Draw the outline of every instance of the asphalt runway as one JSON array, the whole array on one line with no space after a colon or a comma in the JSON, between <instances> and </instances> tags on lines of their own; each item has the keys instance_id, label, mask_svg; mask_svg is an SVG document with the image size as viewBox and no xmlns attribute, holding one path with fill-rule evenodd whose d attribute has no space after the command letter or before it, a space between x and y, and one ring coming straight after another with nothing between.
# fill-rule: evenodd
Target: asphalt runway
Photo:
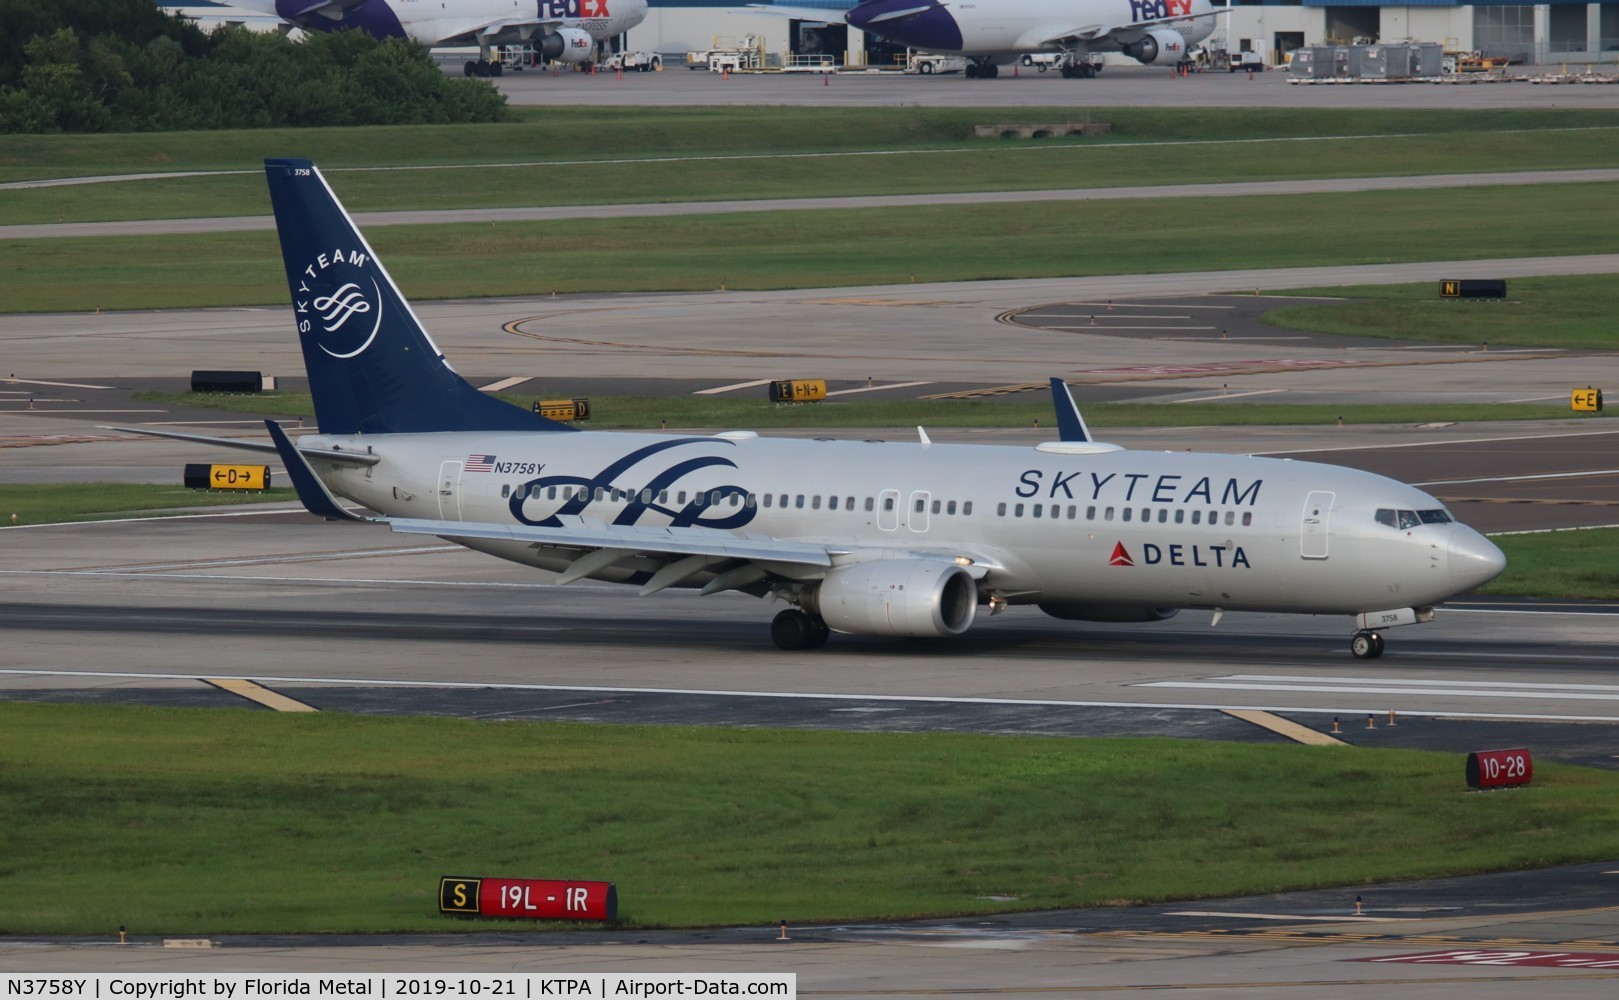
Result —
<instances>
[{"instance_id":1,"label":"asphalt runway","mask_svg":"<svg viewBox=\"0 0 1619 1000\"><path fill-rule=\"evenodd\" d=\"M1271 741L1289 738L1251 718L1282 720L1353 745L1425 747L1458 754L1490 746L1529 745L1538 756L1612 768L1619 759L1619 608L1595 603L1455 602L1431 625L1389 632L1389 653L1370 667L1349 657L1347 620L1232 613L1215 629L1203 611L1150 627L1060 623L1023 608L989 619L960 642L891 643L840 637L819 653L786 656L767 641L770 608L751 598L670 593L643 601L627 590L585 583L557 589L540 574L428 540L256 509L173 519L0 529L0 697L268 710L219 684L237 679L322 710L541 719L1040 734L1065 737L1142 734ZM473 943L235 939L194 955L144 940L124 951L76 942L0 942L0 966L17 969L355 968L796 970L805 991L830 996L1005 992L1060 996L1143 989L1332 996L1443 994L1585 996L1611 973L1592 968L1474 964L1501 950L1619 951L1619 927L1605 873L1615 864L1570 873L1583 892L1539 897L1520 880L1417 887L1367 923L1349 921L1348 888L1320 895L1013 921L812 929L787 947L769 942L773 928L714 931L707 938L539 941L498 934ZM1050 373L1118 398L1172 399L1274 390L1312 398L1556 398L1613 372L1613 356L1315 341L1276 343L1013 324L1006 314L1041 305L1049 318L1080 303L1230 307L1229 332L1255 329L1252 309L1188 292L1369 281L1375 267L1192 276L1167 300L1156 277L826 290L433 303L421 309L452 362L491 381L528 375L548 391L579 377L604 385L720 389L782 372L840 376L847 387L923 382L888 392L1036 391ZM0 332L9 378L0 382L0 476L10 481L160 480L207 453L178 443L131 440L96 425L137 420L257 437L256 424L240 415L171 411L130 398L130 388L206 365L301 375L284 309L8 318ZM1481 527L1512 531L1570 523L1611 523L1613 431L1572 418L1548 423L1358 428L1162 428L1118 434L1131 447L1282 453L1368 467L1427 483ZM1033 443L1050 434L1013 428L936 433L938 439ZM1594 266L1588 260L1470 264L1472 275L1486 270ZM1363 963L1442 951L1447 964Z\"/></svg>"},{"instance_id":2,"label":"asphalt runway","mask_svg":"<svg viewBox=\"0 0 1619 1000\"><path fill-rule=\"evenodd\" d=\"M1244 73L1205 73L1181 78L1167 68L1110 64L1101 76L1088 80L1064 80L1056 73L1020 70L991 80L970 80L958 75L921 77L892 73L848 72L822 78L821 74L797 73L719 75L673 67L659 73L585 74L513 73L493 81L513 105L616 106L740 105L980 107L987 109L1048 106L1078 117L1092 113L1092 109L1131 106L1176 107L1188 109L1241 107L1490 109L1495 108L1610 108L1619 106L1619 85L1545 85L1526 83L1489 83L1471 79L1451 84L1358 85L1291 85L1284 72Z\"/></svg>"}]
</instances>

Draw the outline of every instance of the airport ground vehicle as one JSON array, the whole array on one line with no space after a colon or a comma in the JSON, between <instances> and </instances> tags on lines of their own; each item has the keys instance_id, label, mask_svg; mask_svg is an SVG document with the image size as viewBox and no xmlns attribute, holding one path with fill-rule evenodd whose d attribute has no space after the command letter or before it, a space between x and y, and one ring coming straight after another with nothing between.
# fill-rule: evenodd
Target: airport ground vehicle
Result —
<instances>
[{"instance_id":1,"label":"airport ground vehicle","mask_svg":"<svg viewBox=\"0 0 1619 1000\"><path fill-rule=\"evenodd\" d=\"M964 72L969 61L963 57L911 51L908 54L905 72L927 75Z\"/></svg>"}]
</instances>

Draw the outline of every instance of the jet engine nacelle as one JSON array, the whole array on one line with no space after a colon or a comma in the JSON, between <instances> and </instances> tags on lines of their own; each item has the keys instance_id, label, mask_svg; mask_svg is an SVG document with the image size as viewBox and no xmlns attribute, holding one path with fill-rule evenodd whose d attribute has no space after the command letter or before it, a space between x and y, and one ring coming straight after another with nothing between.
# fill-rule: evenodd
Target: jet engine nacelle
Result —
<instances>
[{"instance_id":1,"label":"jet engine nacelle","mask_svg":"<svg viewBox=\"0 0 1619 1000\"><path fill-rule=\"evenodd\" d=\"M1180 613L1178 608L1140 607L1100 604L1042 603L1037 606L1046 614L1059 619L1117 623L1134 623L1164 621Z\"/></svg>"},{"instance_id":2,"label":"jet engine nacelle","mask_svg":"<svg viewBox=\"0 0 1619 1000\"><path fill-rule=\"evenodd\" d=\"M1186 59L1186 40L1177 32L1166 29L1156 29L1146 33L1140 40L1120 46L1123 53L1147 65L1171 65Z\"/></svg>"},{"instance_id":3,"label":"jet engine nacelle","mask_svg":"<svg viewBox=\"0 0 1619 1000\"><path fill-rule=\"evenodd\" d=\"M840 632L864 635L929 637L961 635L974 621L977 605L977 587L972 575L959 565L915 559L888 559L833 568L814 592L810 610L818 612L829 627Z\"/></svg>"},{"instance_id":4,"label":"jet engine nacelle","mask_svg":"<svg viewBox=\"0 0 1619 1000\"><path fill-rule=\"evenodd\" d=\"M543 58L571 64L583 63L591 59L595 51L595 42L586 31L574 28L559 28L534 40L535 48Z\"/></svg>"}]
</instances>

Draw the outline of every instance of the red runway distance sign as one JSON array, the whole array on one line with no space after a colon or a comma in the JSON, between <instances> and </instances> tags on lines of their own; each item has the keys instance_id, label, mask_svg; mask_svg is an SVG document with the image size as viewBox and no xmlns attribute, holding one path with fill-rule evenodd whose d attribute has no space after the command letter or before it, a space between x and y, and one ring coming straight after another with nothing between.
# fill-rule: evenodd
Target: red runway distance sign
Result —
<instances>
[{"instance_id":1,"label":"red runway distance sign","mask_svg":"<svg viewBox=\"0 0 1619 1000\"><path fill-rule=\"evenodd\" d=\"M1531 754L1527 748L1516 748L1473 752L1468 756L1465 775L1468 786L1478 790L1523 785L1531 783L1533 771Z\"/></svg>"},{"instance_id":2,"label":"red runway distance sign","mask_svg":"<svg viewBox=\"0 0 1619 1000\"><path fill-rule=\"evenodd\" d=\"M443 876L440 885L440 912L514 919L612 921L616 919L617 900L615 883L602 881L558 880L513 878Z\"/></svg>"}]
</instances>

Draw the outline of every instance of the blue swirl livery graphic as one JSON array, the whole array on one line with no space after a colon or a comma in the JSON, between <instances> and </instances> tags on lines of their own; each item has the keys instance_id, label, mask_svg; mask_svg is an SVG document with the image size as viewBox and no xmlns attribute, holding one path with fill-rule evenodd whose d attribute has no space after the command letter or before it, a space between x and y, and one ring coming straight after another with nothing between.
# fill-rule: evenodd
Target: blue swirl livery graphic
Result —
<instances>
[{"instance_id":1,"label":"blue swirl livery graphic","mask_svg":"<svg viewBox=\"0 0 1619 1000\"><path fill-rule=\"evenodd\" d=\"M744 502L748 492L738 485L710 485L696 492L692 500L679 508L661 503L657 499L687 475L711 468L738 468L734 462L717 454L693 457L667 465L632 487L618 484L617 479L645 461L668 450L696 445L735 445L731 442L697 438L661 442L629 453L592 476L556 475L537 477L519 485L508 504L512 515L519 523L543 527L563 527L562 516L581 515L596 499L597 491L624 491L624 507L611 524L634 525L649 512L666 516L671 527L702 527L732 530L752 522L758 511ZM533 494L550 487L576 488L559 507L544 517L531 517L523 509ZM745 498L734 507L727 503L730 497Z\"/></svg>"}]
</instances>

